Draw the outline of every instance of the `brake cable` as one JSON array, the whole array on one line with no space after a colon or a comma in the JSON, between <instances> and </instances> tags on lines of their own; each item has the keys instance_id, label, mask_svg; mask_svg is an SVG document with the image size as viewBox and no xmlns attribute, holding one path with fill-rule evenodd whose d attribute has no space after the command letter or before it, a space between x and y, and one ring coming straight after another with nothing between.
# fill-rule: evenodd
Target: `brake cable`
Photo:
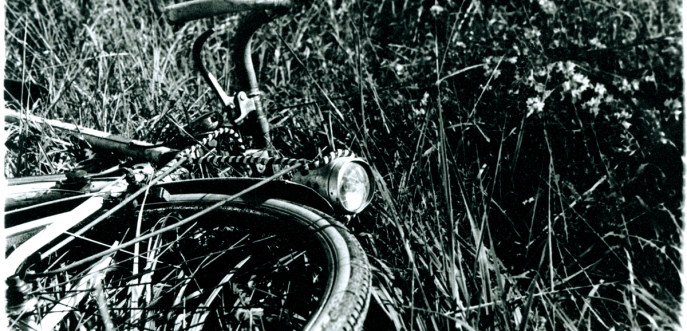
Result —
<instances>
[{"instance_id":1,"label":"brake cable","mask_svg":"<svg viewBox=\"0 0 687 331\"><path fill-rule=\"evenodd\" d=\"M252 164L266 166L291 166L299 163L304 164L307 170L313 170L326 165L333 161L335 159L342 157L355 157L354 153L348 150L338 150L317 158L312 160L301 159L277 156L269 157L248 156L242 155L238 156L226 155L207 155L200 158L196 161L199 163L207 162L216 165L221 164Z\"/></svg>"}]
</instances>

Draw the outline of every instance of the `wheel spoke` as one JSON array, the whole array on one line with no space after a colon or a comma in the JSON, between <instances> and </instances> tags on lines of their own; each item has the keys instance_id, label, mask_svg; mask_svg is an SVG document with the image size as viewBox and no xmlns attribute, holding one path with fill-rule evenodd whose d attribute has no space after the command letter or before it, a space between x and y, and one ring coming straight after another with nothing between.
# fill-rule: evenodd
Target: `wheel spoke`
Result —
<instances>
[{"instance_id":1,"label":"wheel spoke","mask_svg":"<svg viewBox=\"0 0 687 331\"><path fill-rule=\"evenodd\" d=\"M73 330L81 327L98 330L116 329L219 330L267 330L272 329L301 330L312 315L317 316L331 293L345 291L332 289L335 277L328 275L340 259L334 257L322 240L328 223L317 224L322 216L311 214L302 220L278 207L254 208L237 202L197 216L204 207L189 203L175 202L170 204L148 205L141 213L139 236L128 230L128 225L135 224L139 210L116 214L102 224L106 231L90 231L88 238L79 238L30 267L37 300L36 318L41 322L54 320L57 329ZM110 248L121 242L139 241L139 254ZM100 258L102 262L70 268L61 267L108 253ZM136 257L146 262L136 273L132 266ZM187 222L190 217L196 217L192 222Z\"/></svg>"}]
</instances>

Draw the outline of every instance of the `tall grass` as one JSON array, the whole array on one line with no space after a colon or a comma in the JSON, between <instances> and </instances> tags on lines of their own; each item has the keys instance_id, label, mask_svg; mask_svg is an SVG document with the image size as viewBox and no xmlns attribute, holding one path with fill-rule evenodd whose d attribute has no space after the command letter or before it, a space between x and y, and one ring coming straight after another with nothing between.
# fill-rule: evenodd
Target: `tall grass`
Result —
<instances>
[{"instance_id":1,"label":"tall grass","mask_svg":"<svg viewBox=\"0 0 687 331\"><path fill-rule=\"evenodd\" d=\"M373 300L368 326L415 330L453 329L480 330L676 329L680 283L678 278L681 186L682 100L680 18L679 1L449 1L316 1L263 28L256 36L254 56L276 145L286 155L310 158L328 149L349 148L370 160L377 172L378 193L372 207L348 224L364 246L375 269ZM208 43L205 62L225 86L232 84L228 47L236 16L218 17L175 27L156 17L147 1L47 1L33 2L9 1L5 6L6 77L44 85L50 94L30 109L35 114L153 142L169 116L180 124L218 106L189 61L192 39L210 26L223 25L223 31ZM9 177L58 172L78 166L97 167L113 160L56 134L30 132L28 127L9 127L5 173Z\"/></svg>"}]
</instances>

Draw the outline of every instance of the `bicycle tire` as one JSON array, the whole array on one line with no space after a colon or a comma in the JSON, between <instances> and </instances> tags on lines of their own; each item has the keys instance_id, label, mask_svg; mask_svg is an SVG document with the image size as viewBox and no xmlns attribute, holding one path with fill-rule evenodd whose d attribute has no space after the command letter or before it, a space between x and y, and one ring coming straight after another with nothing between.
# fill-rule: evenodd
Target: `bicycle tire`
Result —
<instances>
[{"instance_id":1,"label":"bicycle tire","mask_svg":"<svg viewBox=\"0 0 687 331\"><path fill-rule=\"evenodd\" d=\"M270 326L280 329L307 330L360 330L367 312L370 296L370 271L366 256L357 240L338 222L331 217L313 209L282 200L269 199L258 203L254 201L233 201L180 228L155 237L139 254L142 266L138 276L129 271L131 262L120 251L114 255L98 280L88 280L90 288L79 287L95 264L53 275L44 272L57 261L66 263L94 253L96 245L86 241L76 241L43 261L33 263L26 271L37 273L27 281L32 283L37 301L36 318L37 324L73 293L88 293L68 311L57 329L73 329L85 326L89 329L107 329L108 318L116 325L126 328L138 325L146 329L179 329L198 330L198 326L213 330L233 323L231 329L259 326L263 329ZM176 194L166 202L147 205L142 213L142 224L151 231L164 219L187 217L228 196L215 194ZM131 226L119 213L112 217L91 236L94 241L123 235ZM136 309L117 308L131 303L133 287L147 287L144 294L136 297L143 301ZM108 313L98 313L97 296L101 292L107 299ZM285 253L276 265L267 267L253 255L271 261L277 258ZM236 239L257 236L257 240L238 246ZM132 284L133 279L140 279L150 273L149 281L142 285ZM281 293L278 285L285 285L288 292L278 300L274 298ZM135 218L141 210L133 209L123 213ZM105 289L97 293L92 283L103 283ZM239 306L228 307L232 297ZM292 260L284 266L281 261L287 257ZM307 289L318 293L300 293ZM318 279L324 274L326 281Z\"/></svg>"}]
</instances>

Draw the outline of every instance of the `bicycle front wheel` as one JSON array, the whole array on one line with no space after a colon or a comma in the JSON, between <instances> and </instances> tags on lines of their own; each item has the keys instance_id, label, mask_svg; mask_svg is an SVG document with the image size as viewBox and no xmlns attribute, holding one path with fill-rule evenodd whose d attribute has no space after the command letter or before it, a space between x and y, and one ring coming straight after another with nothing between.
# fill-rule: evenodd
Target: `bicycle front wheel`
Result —
<instances>
[{"instance_id":1,"label":"bicycle front wheel","mask_svg":"<svg viewBox=\"0 0 687 331\"><path fill-rule=\"evenodd\" d=\"M168 201L117 214L93 231L88 240L79 239L29 267L27 276L35 272L32 283L36 299L35 319L39 327L56 324L56 329L64 329L227 330L360 330L369 302L370 273L367 260L357 240L333 218L309 208L279 200L267 200L260 203L230 202L186 224L84 265L57 273L49 270L84 259L119 243L128 241L183 220L203 210L211 203L228 197L223 195L182 194L171 197Z\"/></svg>"}]
</instances>

